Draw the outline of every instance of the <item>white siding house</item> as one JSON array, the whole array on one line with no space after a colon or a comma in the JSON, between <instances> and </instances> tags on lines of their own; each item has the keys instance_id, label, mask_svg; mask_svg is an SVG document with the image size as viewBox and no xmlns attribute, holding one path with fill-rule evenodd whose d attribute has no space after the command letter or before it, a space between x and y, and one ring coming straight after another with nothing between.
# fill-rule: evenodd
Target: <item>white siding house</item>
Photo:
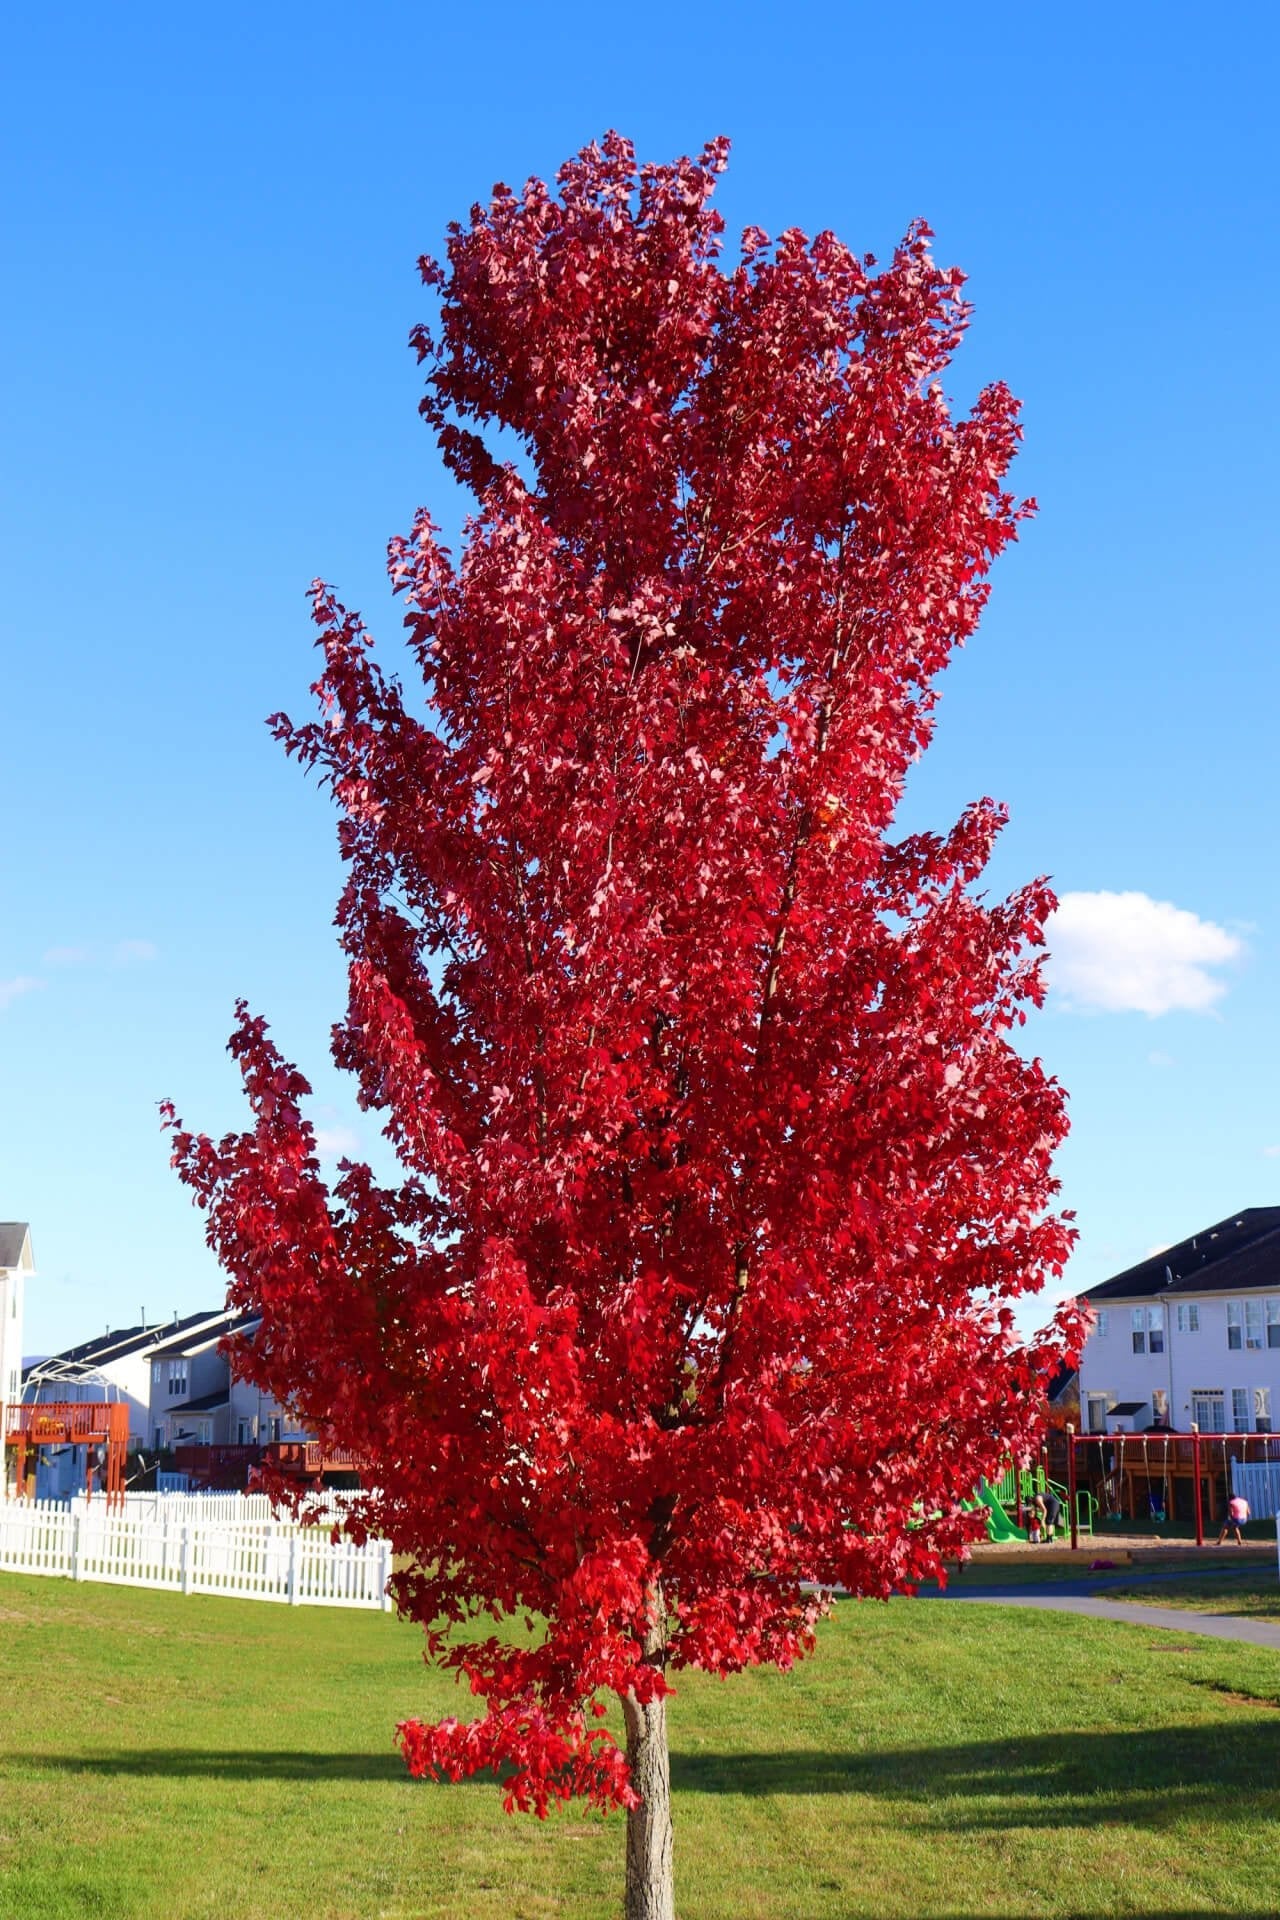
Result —
<instances>
[{"instance_id":1,"label":"white siding house","mask_svg":"<svg viewBox=\"0 0 1280 1920\"><path fill-rule=\"evenodd\" d=\"M1184 1432L1195 1422L1203 1432L1271 1432L1280 1418L1280 1208L1253 1208L1210 1227L1082 1294L1095 1321L1080 1359L1080 1415L1083 1432L1165 1426Z\"/></svg>"},{"instance_id":2,"label":"white siding house","mask_svg":"<svg viewBox=\"0 0 1280 1920\"><path fill-rule=\"evenodd\" d=\"M25 1282L34 1271L28 1224L24 1222L0 1222L0 1404L21 1402L23 1324Z\"/></svg>"},{"instance_id":3,"label":"white siding house","mask_svg":"<svg viewBox=\"0 0 1280 1920\"><path fill-rule=\"evenodd\" d=\"M111 1331L44 1360L26 1370L22 1397L29 1402L125 1401L129 1408L130 1447L136 1449L151 1445L151 1356L156 1349L180 1334L192 1333L226 1317L221 1313L205 1311L163 1323Z\"/></svg>"},{"instance_id":4,"label":"white siding house","mask_svg":"<svg viewBox=\"0 0 1280 1920\"><path fill-rule=\"evenodd\" d=\"M274 1442L310 1439L309 1430L276 1401L255 1386L233 1376L228 1356L220 1344L230 1334L249 1334L258 1323L255 1317L227 1312L208 1324L159 1345L151 1354L151 1445L156 1448L192 1445L266 1446Z\"/></svg>"}]
</instances>

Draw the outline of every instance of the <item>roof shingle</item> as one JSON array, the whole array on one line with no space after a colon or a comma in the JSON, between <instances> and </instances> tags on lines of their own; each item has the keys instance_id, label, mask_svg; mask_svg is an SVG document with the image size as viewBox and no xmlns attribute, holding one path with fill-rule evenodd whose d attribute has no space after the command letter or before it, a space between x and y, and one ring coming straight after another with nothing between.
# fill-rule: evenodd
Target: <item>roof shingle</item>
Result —
<instances>
[{"instance_id":1,"label":"roof shingle","mask_svg":"<svg viewBox=\"0 0 1280 1920\"><path fill-rule=\"evenodd\" d=\"M1280 1286L1280 1207L1247 1208L1089 1289L1079 1297L1091 1304L1116 1299L1149 1299L1157 1297L1229 1292Z\"/></svg>"}]
</instances>

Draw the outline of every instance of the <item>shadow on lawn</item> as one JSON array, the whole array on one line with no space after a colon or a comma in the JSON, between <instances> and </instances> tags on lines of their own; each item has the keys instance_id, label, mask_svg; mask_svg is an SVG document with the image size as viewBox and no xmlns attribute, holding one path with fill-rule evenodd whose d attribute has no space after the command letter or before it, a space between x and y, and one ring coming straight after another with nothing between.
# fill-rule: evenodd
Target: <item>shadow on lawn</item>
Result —
<instances>
[{"instance_id":1,"label":"shadow on lawn","mask_svg":"<svg viewBox=\"0 0 1280 1920\"><path fill-rule=\"evenodd\" d=\"M1099 1729L930 1748L874 1750L861 1754L808 1750L768 1753L672 1754L672 1786L689 1792L759 1795L846 1793L920 1806L921 1824L941 1830L1044 1826L1162 1823L1217 1806L1225 1813L1241 1813L1241 1794L1267 1799L1280 1814L1280 1718L1269 1703L1258 1703L1266 1717L1254 1726L1237 1722L1133 1731ZM955 1805L966 1800L991 1802L986 1807Z\"/></svg>"},{"instance_id":2,"label":"shadow on lawn","mask_svg":"<svg viewBox=\"0 0 1280 1920\"><path fill-rule=\"evenodd\" d=\"M1156 1826L1205 1810L1248 1817L1280 1812L1280 1717L1270 1702L1260 1702L1258 1723L1222 1722L1159 1729L1076 1731L948 1746L847 1752L808 1749L760 1753L672 1753L672 1786L679 1792L757 1796L852 1794L893 1803L894 1817L936 1831L999 1829L1010 1825L1055 1827L1145 1823ZM408 1781L399 1754L156 1748L88 1755L44 1754L26 1756L34 1767L89 1777L162 1777L256 1781ZM481 1775L469 1784L490 1786L493 1776Z\"/></svg>"},{"instance_id":3,"label":"shadow on lawn","mask_svg":"<svg viewBox=\"0 0 1280 1920\"><path fill-rule=\"evenodd\" d=\"M385 1754L244 1750L202 1750L179 1748L141 1748L131 1751L81 1755L45 1754L24 1756L32 1767L87 1777L165 1777L239 1781L285 1780L294 1782L410 1780L403 1760L396 1752Z\"/></svg>"}]
</instances>

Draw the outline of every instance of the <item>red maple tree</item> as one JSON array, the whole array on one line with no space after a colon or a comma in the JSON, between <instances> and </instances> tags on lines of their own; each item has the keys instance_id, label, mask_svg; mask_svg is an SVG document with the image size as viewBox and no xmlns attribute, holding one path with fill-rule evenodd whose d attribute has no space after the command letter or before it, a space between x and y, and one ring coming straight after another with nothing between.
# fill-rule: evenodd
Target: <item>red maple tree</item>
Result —
<instances>
[{"instance_id":1,"label":"red maple tree","mask_svg":"<svg viewBox=\"0 0 1280 1920\"><path fill-rule=\"evenodd\" d=\"M981 1474L1031 1442L1041 1378L1074 1323L1028 1348L1015 1337L1010 1302L1063 1270L1071 1230L1048 1212L1064 1096L1008 1036L1041 995L1037 952L1053 897L1040 880L994 905L975 893L1003 812L983 799L943 835L892 836L905 775L930 739L938 673L978 621L988 569L1028 509L1004 489L1019 410L1002 384L954 419L939 381L967 323L959 272L936 267L919 224L882 269L833 237L748 230L728 272L710 198L728 143L668 166L636 166L630 143L612 134L543 183L495 193L422 269L440 315L414 339L428 372L423 408L449 468L477 502L456 564L425 513L389 553L424 700L381 672L362 624L317 584L320 719L274 730L334 791L347 878L338 913L350 998L333 1047L400 1158L398 1185L348 1161L327 1185L301 1103L309 1088L242 1004L234 1038L254 1125L217 1143L175 1126L174 1161L202 1207L235 1304L262 1315L242 1370L369 1467L359 1525L379 1529L412 1564L393 1580L398 1607L425 1625L430 1655L468 1678L482 1717L398 1729L411 1769L443 1776L505 1766L507 1806L538 1811L570 1795L628 1808L628 1913L672 1912L665 1702L681 1666L725 1672L805 1654L831 1588L885 1596L937 1571L975 1532L960 1504ZM626 1756L596 1718L615 1694L626 1718Z\"/></svg>"}]
</instances>

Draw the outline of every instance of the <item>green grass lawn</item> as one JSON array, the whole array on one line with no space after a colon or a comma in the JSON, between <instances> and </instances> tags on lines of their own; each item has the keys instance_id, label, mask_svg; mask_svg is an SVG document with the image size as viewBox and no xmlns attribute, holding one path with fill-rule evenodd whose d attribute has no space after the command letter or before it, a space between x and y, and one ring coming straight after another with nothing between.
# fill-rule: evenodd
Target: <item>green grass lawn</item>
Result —
<instances>
[{"instance_id":1,"label":"green grass lawn","mask_svg":"<svg viewBox=\"0 0 1280 1920\"><path fill-rule=\"evenodd\" d=\"M1108 1588L1104 1597L1170 1608L1179 1608L1280 1621L1280 1585L1275 1567L1227 1568L1197 1579L1194 1575L1144 1583L1135 1582L1132 1588Z\"/></svg>"},{"instance_id":2,"label":"green grass lawn","mask_svg":"<svg viewBox=\"0 0 1280 1920\"><path fill-rule=\"evenodd\" d=\"M726 1683L688 1677L671 1707L680 1920L835 1920L835 1916L1272 1915L1280 1908L1280 1659L1264 1650L1059 1615L904 1601L842 1605L821 1633L818 1654L791 1674L755 1673ZM490 1782L443 1786L408 1781L390 1741L397 1717L468 1710L468 1699L420 1665L417 1634L389 1617L201 1598L0 1575L0 1912L6 1920L162 1916L167 1920L322 1920L458 1916L465 1920L615 1920L624 1842L620 1818L507 1819Z\"/></svg>"}]
</instances>

